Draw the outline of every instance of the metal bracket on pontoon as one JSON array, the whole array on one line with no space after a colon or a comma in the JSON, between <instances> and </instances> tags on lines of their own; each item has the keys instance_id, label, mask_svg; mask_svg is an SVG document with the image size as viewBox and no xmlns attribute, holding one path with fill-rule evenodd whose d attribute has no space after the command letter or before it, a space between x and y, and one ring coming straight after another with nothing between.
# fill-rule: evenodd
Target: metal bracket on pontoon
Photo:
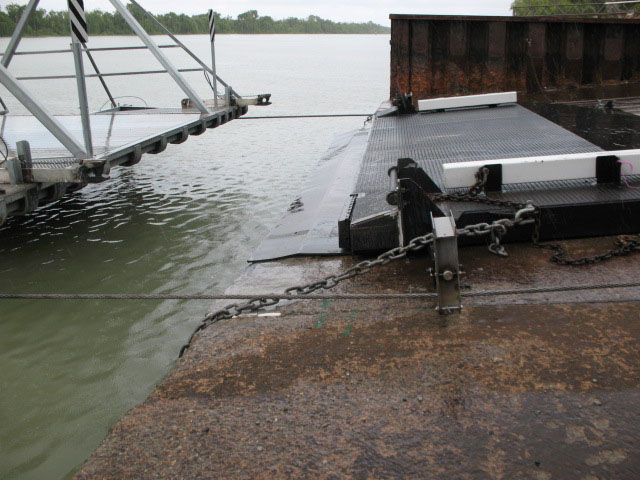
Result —
<instances>
[{"instance_id":1,"label":"metal bracket on pontoon","mask_svg":"<svg viewBox=\"0 0 640 480\"><path fill-rule=\"evenodd\" d=\"M270 100L271 96L270 92L266 94L262 94L251 96L247 96L241 97L237 99L237 103L240 105L266 106L271 105Z\"/></svg>"},{"instance_id":2,"label":"metal bracket on pontoon","mask_svg":"<svg viewBox=\"0 0 640 480\"><path fill-rule=\"evenodd\" d=\"M440 314L446 314L459 313L462 308L460 290L460 277L463 272L458 259L458 248L456 226L452 215L442 217L431 217L434 237L433 252L434 267L429 272L430 276L434 279L438 297L436 309Z\"/></svg>"},{"instance_id":3,"label":"metal bracket on pontoon","mask_svg":"<svg viewBox=\"0 0 640 480\"><path fill-rule=\"evenodd\" d=\"M431 226L431 215L438 217L445 215L436 204L430 200L427 194L441 193L439 188L425 172L418 165L412 158L399 158L396 165L388 170L390 181L390 191L386 196L387 203L398 207L398 229L400 237L399 244L403 245L405 241L425 233L424 226Z\"/></svg>"}]
</instances>

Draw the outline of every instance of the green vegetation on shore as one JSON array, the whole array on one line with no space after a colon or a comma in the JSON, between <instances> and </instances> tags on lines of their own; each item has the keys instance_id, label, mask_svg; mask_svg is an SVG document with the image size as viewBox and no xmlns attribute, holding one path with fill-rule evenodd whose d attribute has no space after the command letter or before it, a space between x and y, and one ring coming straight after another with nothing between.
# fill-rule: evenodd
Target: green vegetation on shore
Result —
<instances>
[{"instance_id":1,"label":"green vegetation on shore","mask_svg":"<svg viewBox=\"0 0 640 480\"><path fill-rule=\"evenodd\" d=\"M618 12L633 12L640 13L640 5L620 4L609 4L607 7L603 1L589 0L515 0L512 4L512 8L515 6L514 15L528 15L532 13L536 14L553 15L565 14L569 13L574 14L591 14L607 12L611 13ZM534 10L518 10L518 8L524 8L526 6ZM580 8L566 8L574 5ZM542 6L541 8L535 9L536 6Z\"/></svg>"},{"instance_id":2,"label":"green vegetation on shore","mask_svg":"<svg viewBox=\"0 0 640 480\"><path fill-rule=\"evenodd\" d=\"M252 34L260 33L273 34L315 34L322 33L345 34L379 34L389 33L389 28L371 22L365 23L343 23L322 19L313 15L305 19L291 18L275 20L268 16L260 16L256 10L251 10L239 15L234 19L229 16L223 17L216 12L216 32L221 33ZM26 30L25 36L62 36L69 35L69 26L67 11L49 11L39 8L32 17ZM118 13L95 10L86 13L88 27L90 35L129 35L133 33ZM168 13L156 16L168 29L177 34L208 34L208 21L206 13L190 16L184 14ZM14 4L8 4L0 13L0 36L10 36L25 6ZM128 5L129 9L150 34L162 34L161 30L136 7Z\"/></svg>"}]
</instances>

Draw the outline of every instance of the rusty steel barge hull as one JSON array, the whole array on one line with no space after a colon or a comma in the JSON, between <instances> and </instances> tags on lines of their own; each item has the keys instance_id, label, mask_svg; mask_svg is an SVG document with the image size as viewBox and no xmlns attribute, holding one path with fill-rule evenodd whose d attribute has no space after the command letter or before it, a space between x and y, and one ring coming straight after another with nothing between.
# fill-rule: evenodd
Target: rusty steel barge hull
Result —
<instances>
[{"instance_id":1,"label":"rusty steel barge hull","mask_svg":"<svg viewBox=\"0 0 640 480\"><path fill-rule=\"evenodd\" d=\"M79 479L136 478L431 478L631 479L640 477L640 350L640 288L469 298L461 315L442 319L425 300L390 300L295 302L276 309L280 317L243 317L219 323L204 331L184 358L144 403L128 413L110 432L108 437L75 476ZM521 244L510 248L511 258L501 260L479 247L461 249L461 261L470 273L463 282L475 290L579 284L590 278L602 283L638 280L640 256L613 259L609 263L572 270L548 263L548 253ZM272 290L313 279L348 268L354 261L348 257L316 259L290 259L252 265L229 292ZM371 275L348 281L339 292L425 292L429 285L425 271L430 262L417 256L387 265ZM575 254L590 254L610 247L611 238L568 242Z\"/></svg>"}]
</instances>

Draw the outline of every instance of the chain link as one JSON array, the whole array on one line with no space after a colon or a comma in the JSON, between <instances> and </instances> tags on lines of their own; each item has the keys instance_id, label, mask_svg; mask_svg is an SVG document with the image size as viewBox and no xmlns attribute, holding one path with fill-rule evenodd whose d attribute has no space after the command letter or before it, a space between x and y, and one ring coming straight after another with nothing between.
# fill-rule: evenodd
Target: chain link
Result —
<instances>
[{"instance_id":1,"label":"chain link","mask_svg":"<svg viewBox=\"0 0 640 480\"><path fill-rule=\"evenodd\" d=\"M307 295L319 290L324 290L333 288L345 280L369 273L373 269L406 257L407 253L419 251L434 242L433 232L428 234L414 238L407 245L394 248L380 255L375 260L364 260L339 274L328 276L321 280L302 285L293 286L285 290L285 294ZM512 219L508 218L497 220L491 223L481 223L467 226L457 230L458 236L480 236L495 233L502 234L514 226L534 223L537 210L531 203L527 202L519 209ZM254 298L245 303L229 305L214 313L207 315L201 324L197 327L181 350L179 356L182 357L191 344L197 334L211 325L222 320L230 319L241 313L256 311L279 303L279 299L273 298Z\"/></svg>"},{"instance_id":2,"label":"chain link","mask_svg":"<svg viewBox=\"0 0 640 480\"><path fill-rule=\"evenodd\" d=\"M551 261L564 265L580 265L598 262L613 256L625 255L640 250L640 241L630 239L620 240L620 247L597 257L569 260L564 258L564 247L557 245L536 243L539 237L540 211L531 201L520 203L495 199L478 195L483 191L489 175L489 168L483 167L475 174L476 182L466 193L452 194L425 194L434 202L443 202L450 201L479 203L515 209L514 218L504 218L488 223L484 222L457 229L457 235L474 237L491 235L492 239L490 250L499 255L507 254L500 244L500 238L512 227L534 224L533 240L537 247L557 251ZM341 273L328 276L321 280L306 284L293 286L285 290L285 294L307 295L319 290L332 289L345 280L369 273L373 269L406 257L407 253L421 250L434 242L433 232L413 239L406 245L394 248L380 255L374 260L364 260ZM280 303L280 298L254 298L244 303L231 304L216 312L207 315L194 331L180 351L179 357L182 357L189 348L196 335L211 325L220 321L232 318L242 313L252 312Z\"/></svg>"},{"instance_id":3,"label":"chain link","mask_svg":"<svg viewBox=\"0 0 640 480\"><path fill-rule=\"evenodd\" d=\"M532 238L533 245L537 248L544 249L556 252L550 259L551 262L564 266L575 266L592 265L619 256L625 256L640 250L640 234L635 236L621 235L615 241L616 247L603 253L589 257L567 258L567 251L561 244L539 243L541 222L539 208L533 206L530 200L525 204L509 201L494 199L479 195L484 189L490 171L485 166L475 173L476 183L470 188L468 192L455 194L429 194L428 197L435 202L447 202L445 201L480 203L495 206L514 208L524 211L527 206L534 207L533 211L527 210L528 217L526 222L517 222L518 217L517 213L512 226L508 221L503 224L507 227L534 223ZM491 228L485 223L464 227L466 228L458 231L459 235L477 236L491 233L492 241L489 247L489 251L500 256L507 256L505 249L500 243L502 235L506 233L506 229L501 231L495 225ZM505 220L500 220L494 223L501 223Z\"/></svg>"},{"instance_id":4,"label":"chain link","mask_svg":"<svg viewBox=\"0 0 640 480\"><path fill-rule=\"evenodd\" d=\"M343 281L358 276L366 274L376 267L382 266L405 257L409 251L419 251L434 242L433 233L428 234L412 239L407 245L394 248L380 255L374 260L365 260L337 275L330 275L319 281L291 287L285 290L285 294L291 294L306 295L322 289L329 289L333 288ZM179 357L183 356L197 334L211 325L220 321L232 318L242 313L257 311L263 308L278 304L280 300L276 298L254 298L245 303L231 304L216 312L206 316L202 322L195 330L180 351Z\"/></svg>"},{"instance_id":5,"label":"chain link","mask_svg":"<svg viewBox=\"0 0 640 480\"><path fill-rule=\"evenodd\" d=\"M568 266L580 266L596 264L610 259L616 257L629 255L635 252L640 252L640 235L631 236L629 235L619 235L614 242L616 247L609 250L603 253L588 257L568 258L565 247L561 244L539 243L540 231L540 220L537 218L534 225L534 231L532 237L534 247L555 252L550 261L559 265Z\"/></svg>"},{"instance_id":6,"label":"chain link","mask_svg":"<svg viewBox=\"0 0 640 480\"><path fill-rule=\"evenodd\" d=\"M444 202L453 202L476 203L515 209L516 213L513 219L507 218L495 221L491 224L483 223L468 226L457 230L458 236L476 236L491 235L491 242L488 247L490 253L506 258L508 254L501 243L501 239L508 229L518 225L534 224L539 217L539 209L530 201L523 203L496 199L480 195L484 190L489 174L489 168L483 167L475 173L476 183L470 187L466 193L446 194L425 194L433 203Z\"/></svg>"}]
</instances>

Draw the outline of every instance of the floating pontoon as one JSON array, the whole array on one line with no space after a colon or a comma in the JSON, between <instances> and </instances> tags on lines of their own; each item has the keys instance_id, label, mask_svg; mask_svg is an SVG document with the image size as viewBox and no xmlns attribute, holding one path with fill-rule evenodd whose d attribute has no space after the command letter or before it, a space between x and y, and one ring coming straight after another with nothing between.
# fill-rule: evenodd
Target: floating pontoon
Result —
<instances>
[{"instance_id":1,"label":"floating pontoon","mask_svg":"<svg viewBox=\"0 0 640 480\"><path fill-rule=\"evenodd\" d=\"M31 0L26 7L2 58L0 69L0 82L32 115L12 115L5 106L0 127L0 133L7 147L6 157L0 165L0 226L10 215L23 215L33 211L41 204L58 200L69 190L78 189L87 183L107 180L111 167L120 165L131 166L139 162L144 153L161 153L169 143L176 144L184 142L190 135L200 135L208 129L217 127L246 113L249 104L264 105L269 103L269 94L246 98L241 97L215 73L215 20L211 11L209 17L212 64L208 65L200 59L154 17L133 0L132 4L139 8L174 41L171 45L157 45L132 14L119 0L109 0L144 45L142 46L87 48L88 36L82 1L72 0L68 3L73 46L68 50L16 51L27 24L38 4L38 0ZM168 73L187 97L175 108L137 108L117 105L104 79L118 75L141 75ZM26 85L28 80L75 79L77 84L80 114L59 116L50 113ZM38 55L71 53L75 61L75 75L55 75L16 77L8 70L14 55ZM100 71L92 53L101 51L146 49L153 54L163 68L159 70L113 73ZM98 77L111 103L110 110L89 113L85 82L88 77ZM210 76L213 100L201 99L182 74L190 71L201 71ZM177 69L162 51L166 48L180 48L198 63L198 68ZM90 61L95 73L85 74L84 56Z\"/></svg>"}]
</instances>

